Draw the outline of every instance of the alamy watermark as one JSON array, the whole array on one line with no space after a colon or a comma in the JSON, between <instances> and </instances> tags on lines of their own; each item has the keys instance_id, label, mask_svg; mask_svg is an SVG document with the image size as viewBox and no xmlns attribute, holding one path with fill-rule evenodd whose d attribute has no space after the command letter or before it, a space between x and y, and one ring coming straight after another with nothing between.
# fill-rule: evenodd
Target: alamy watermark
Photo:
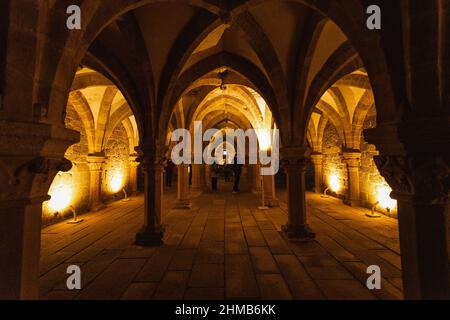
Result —
<instances>
[{"instance_id":1,"label":"alamy watermark","mask_svg":"<svg viewBox=\"0 0 450 320\"><path fill-rule=\"evenodd\" d=\"M77 5L71 5L67 7L66 12L68 16L66 23L66 27L70 30L81 30L81 8ZM371 5L367 7L366 12L369 16L366 21L366 25L369 30L381 30L381 8L377 5Z\"/></svg>"},{"instance_id":2,"label":"alamy watermark","mask_svg":"<svg viewBox=\"0 0 450 320\"><path fill-rule=\"evenodd\" d=\"M190 131L186 129L177 129L172 132L171 141L179 143L172 148L171 159L175 165L186 164L204 164L210 165L217 163L229 162L240 164L261 164L260 175L275 175L279 169L279 129L249 129L245 131L241 129L236 130L232 129L221 130L217 129L208 129L203 134L202 121L194 121L194 134L193 138ZM209 143L204 147L204 142Z\"/></svg>"}]
</instances>

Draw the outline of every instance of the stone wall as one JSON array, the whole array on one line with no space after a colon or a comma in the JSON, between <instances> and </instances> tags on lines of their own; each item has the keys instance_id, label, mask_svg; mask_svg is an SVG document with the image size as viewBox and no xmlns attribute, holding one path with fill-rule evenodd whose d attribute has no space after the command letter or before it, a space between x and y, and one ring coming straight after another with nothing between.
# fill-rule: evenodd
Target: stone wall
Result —
<instances>
[{"instance_id":1,"label":"stone wall","mask_svg":"<svg viewBox=\"0 0 450 320\"><path fill-rule=\"evenodd\" d=\"M330 176L333 175L339 176L340 188L336 195L343 199L347 197L348 187L348 174L347 167L343 160L342 154L344 143L333 124L329 122L325 129L323 139L323 168L324 182L326 186L330 186ZM361 145L360 189L360 195L361 205L370 209L379 200L377 195L379 186L387 185L384 179L380 174L375 164L373 159L378 153L374 145L369 144L364 140L364 136L361 135ZM376 113L375 108L372 108L367 115L363 127L365 129L376 127ZM378 205L377 210L392 217L396 217L396 207L388 211Z\"/></svg>"},{"instance_id":2,"label":"stone wall","mask_svg":"<svg viewBox=\"0 0 450 320\"><path fill-rule=\"evenodd\" d=\"M122 124L119 124L114 130L111 136L105 144L105 153L106 159L102 176L102 197L107 200L122 196L121 191L123 187L127 187L129 182L129 174L130 170L129 157L129 142L126 130Z\"/></svg>"},{"instance_id":3,"label":"stone wall","mask_svg":"<svg viewBox=\"0 0 450 320\"><path fill-rule=\"evenodd\" d=\"M361 158L360 181L360 194L363 207L364 206L370 208L378 201L377 196L377 189L383 185L387 185L385 179L380 174L374 162L373 157L378 155L379 153L374 145L368 144L364 139L363 134L361 137ZM375 108L372 108L367 115L362 129L376 128L376 113ZM396 210L395 208L389 212L383 209L382 212L387 215L394 217L396 217ZM377 210L381 210L383 208L377 208Z\"/></svg>"},{"instance_id":4,"label":"stone wall","mask_svg":"<svg viewBox=\"0 0 450 320\"><path fill-rule=\"evenodd\" d=\"M86 159L88 154L88 145L85 128L78 114L70 104L66 111L66 119L65 121L66 127L80 132L80 142L71 146L66 152L65 157L72 162L73 168L68 172L61 172L55 178L49 190L49 194L53 194L53 200L43 203L43 225L47 225L65 219L73 214L69 207L58 211L56 207L63 206L64 203L69 203L78 213L87 212L89 204L89 170Z\"/></svg>"},{"instance_id":5,"label":"stone wall","mask_svg":"<svg viewBox=\"0 0 450 320\"><path fill-rule=\"evenodd\" d=\"M340 189L336 192L338 196L343 198L346 195L348 187L348 174L346 165L343 163L342 152L342 147L344 143L343 139L339 135L337 130L333 124L330 121L325 128L323 138L323 167L324 183L328 188L330 185L330 178L333 174L339 178Z\"/></svg>"}]
</instances>

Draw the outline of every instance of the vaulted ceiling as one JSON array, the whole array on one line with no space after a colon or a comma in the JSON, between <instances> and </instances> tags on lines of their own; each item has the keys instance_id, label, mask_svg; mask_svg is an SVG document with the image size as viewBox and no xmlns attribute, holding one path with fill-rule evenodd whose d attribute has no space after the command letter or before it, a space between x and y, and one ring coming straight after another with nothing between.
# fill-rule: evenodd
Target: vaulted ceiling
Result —
<instances>
[{"instance_id":1,"label":"vaulted ceiling","mask_svg":"<svg viewBox=\"0 0 450 320\"><path fill-rule=\"evenodd\" d=\"M192 114L188 109L208 105L208 100L217 99L211 105L229 105L231 110L244 102L238 97L249 92L257 93L266 103L278 125L283 129L281 135L286 142L304 138L304 133L298 132L298 127L305 127L313 108L325 92L341 78L361 68L362 64L358 56L341 30L333 22L314 10L297 2L281 1L260 1L236 10L224 11L219 5L197 6L195 2L175 2L160 2L138 6L110 24L97 38L91 46L83 64L101 71L122 90L134 113L140 126L158 128L164 137L171 120L173 111L182 106L186 122ZM253 118L246 117L252 126L258 125ZM226 84L228 92L216 89ZM245 103L241 107L249 108L252 104Z\"/></svg>"}]
</instances>

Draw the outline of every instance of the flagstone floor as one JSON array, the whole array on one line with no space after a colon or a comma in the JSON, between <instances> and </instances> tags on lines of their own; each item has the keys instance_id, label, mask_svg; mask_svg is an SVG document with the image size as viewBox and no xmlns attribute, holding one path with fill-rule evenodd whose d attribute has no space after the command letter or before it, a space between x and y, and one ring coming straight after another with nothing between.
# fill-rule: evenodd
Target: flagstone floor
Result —
<instances>
[{"instance_id":1,"label":"flagstone floor","mask_svg":"<svg viewBox=\"0 0 450 320\"><path fill-rule=\"evenodd\" d=\"M164 225L166 229L164 246L157 248L144 248L133 245L135 233L143 223L143 197L136 197L127 202L116 202L99 212L83 215L84 222L77 225L61 223L43 229L42 236L40 291L41 299L402 299L402 288L397 221L388 217L367 218L365 209L348 207L339 200L311 193L307 194L308 219L317 236L313 243L297 244L286 242L279 232L286 219L285 193L280 192L281 207L262 211L257 209L258 196L248 193L233 195L229 191L215 194L204 194L193 199L192 210L170 210L176 196L172 190L165 195ZM82 290L69 291L66 286L66 270L68 265L77 265L81 268ZM365 285L368 277L366 270L369 265L379 265L382 275L382 289L369 291Z\"/></svg>"}]
</instances>

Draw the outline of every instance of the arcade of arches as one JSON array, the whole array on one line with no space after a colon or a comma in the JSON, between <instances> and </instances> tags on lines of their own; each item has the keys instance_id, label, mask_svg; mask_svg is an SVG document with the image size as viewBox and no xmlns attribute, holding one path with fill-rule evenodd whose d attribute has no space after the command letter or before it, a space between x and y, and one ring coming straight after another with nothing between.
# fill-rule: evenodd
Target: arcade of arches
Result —
<instances>
[{"instance_id":1,"label":"arcade of arches","mask_svg":"<svg viewBox=\"0 0 450 320\"><path fill-rule=\"evenodd\" d=\"M168 297L277 298L342 298L363 297L422 299L450 299L448 223L450 74L449 5L443 0L413 2L404 0L380 4L384 16L393 17L379 31L367 30L365 0L236 1L196 0L192 1L96 0L13 0L0 3L0 299L33 299L63 292L67 265L79 263L89 276L80 295L70 292L65 298L105 298L111 295L146 298L169 292ZM212 192L212 168L204 164L175 166L173 188L169 186L167 161L176 142L170 140L174 130L181 128L194 132L194 121L201 121L203 131L214 128L221 134L228 129L280 130L280 170L275 176L261 176L259 163L242 166L239 194L230 193L234 177L226 164L220 165L218 192ZM384 292L372 293L365 287L367 266L381 265ZM65 29L66 7L74 2L82 8L82 30ZM258 135L259 148L271 147L266 135ZM85 221L77 224L65 223L74 214ZM238 296L252 289L251 279L255 278L255 293ZM260 210L261 198L269 209ZM210 273L209 282L198 276Z\"/></svg>"}]
</instances>

